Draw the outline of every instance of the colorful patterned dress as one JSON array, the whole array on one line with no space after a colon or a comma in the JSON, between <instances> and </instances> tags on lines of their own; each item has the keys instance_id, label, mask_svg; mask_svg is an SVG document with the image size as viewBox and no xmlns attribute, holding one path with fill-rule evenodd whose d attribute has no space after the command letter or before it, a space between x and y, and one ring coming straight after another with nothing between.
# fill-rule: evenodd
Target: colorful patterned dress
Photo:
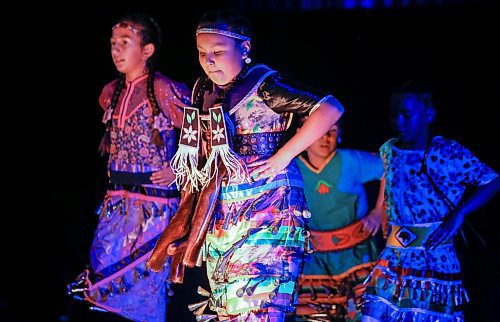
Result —
<instances>
[{"instance_id":1,"label":"colorful patterned dress","mask_svg":"<svg viewBox=\"0 0 500 322\"><path fill-rule=\"evenodd\" d=\"M133 321L165 321L167 297L169 290L166 272L154 273L145 268L145 263L157 240L178 207L179 193L175 186L170 187L151 184L149 178L153 172L169 166L169 161L175 152L176 136L170 121L168 106L175 96L189 103L189 91L184 84L174 82L157 72L154 84L156 99L162 111L161 122L166 123L164 130L160 132L165 144L164 148L158 148L150 141L151 133L152 109L146 95L147 83L147 74L127 84L121 93L112 117L110 153L108 166L110 181L105 198L98 211L99 221L95 234L90 253L92 269L81 274L76 286L85 289L82 297L96 308L115 313ZM109 105L117 80L105 86L100 98L100 104L105 110Z\"/></svg>"},{"instance_id":2,"label":"colorful patterned dress","mask_svg":"<svg viewBox=\"0 0 500 322\"><path fill-rule=\"evenodd\" d=\"M386 178L386 201L390 230L387 245L382 252L374 269L366 281L367 288L366 302L362 314L382 321L449 322L463 321L462 305L469 300L460 277L460 264L452 240L445 241L433 250L426 249L421 245L425 239L442 221L450 211L445 202L422 170L423 150L405 150L395 147L396 139L391 139L382 146L380 150L384 163ZM482 163L468 150L456 142L438 137L434 137L429 149L427 160L428 173L447 198L454 204L458 204L466 188L485 185L498 176L494 171Z\"/></svg>"},{"instance_id":3,"label":"colorful patterned dress","mask_svg":"<svg viewBox=\"0 0 500 322\"><path fill-rule=\"evenodd\" d=\"M296 298L295 284L300 272L303 254L307 246L306 220L310 215L305 202L302 177L295 161L293 161L268 184L265 179L250 183L226 182L222 186L201 254L207 265L207 273L211 288L209 303L211 309L215 311L221 321L284 321L285 312L293 311ZM245 77L230 90L223 105L233 142L231 147L245 163L267 159L284 144L294 114L309 113L315 110L324 99L284 84L276 72L263 65L257 65L245 73ZM198 311L198 320L205 321L216 318L216 315L202 315ZM196 97L203 98L203 90L195 87L193 100L196 104ZM199 101L200 110L204 101Z\"/></svg>"},{"instance_id":4,"label":"colorful patterned dress","mask_svg":"<svg viewBox=\"0 0 500 322\"><path fill-rule=\"evenodd\" d=\"M377 250L369 232L364 231L361 220L369 210L368 201L363 184L373 180L379 180L383 174L383 165L380 157L364 151L337 149L326 161L320 169L316 169L304 158L300 156L298 164L303 177L305 194L312 215L309 224L314 252L306 257L299 282L299 304L296 311L296 321L359 321L362 316L358 308L365 288L361 285L370 272L378 256Z\"/></svg>"}]
</instances>

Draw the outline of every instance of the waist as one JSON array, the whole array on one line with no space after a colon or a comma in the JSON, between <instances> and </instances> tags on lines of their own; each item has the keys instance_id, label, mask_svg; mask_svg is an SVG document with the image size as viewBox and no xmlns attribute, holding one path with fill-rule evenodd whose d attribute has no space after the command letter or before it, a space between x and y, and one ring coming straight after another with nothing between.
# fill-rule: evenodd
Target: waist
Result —
<instances>
[{"instance_id":1,"label":"waist","mask_svg":"<svg viewBox=\"0 0 500 322\"><path fill-rule=\"evenodd\" d=\"M239 134L235 136L234 140L234 144L233 149L240 155L272 155L278 150L280 141L284 134L283 132L263 132L265 133L243 134Z\"/></svg>"},{"instance_id":2,"label":"waist","mask_svg":"<svg viewBox=\"0 0 500 322\"><path fill-rule=\"evenodd\" d=\"M144 172L136 173L117 171L110 171L110 181L115 184L126 185L135 185L150 184L152 183L150 178L153 172Z\"/></svg>"},{"instance_id":3,"label":"waist","mask_svg":"<svg viewBox=\"0 0 500 322\"><path fill-rule=\"evenodd\" d=\"M437 222L433 223L422 224L412 225L399 225L391 224L390 233L387 239L387 247L394 248L406 249L410 248L419 249L425 249L423 243L427 240L428 236L438 228L441 222ZM454 244L451 238L439 244L438 247L448 246Z\"/></svg>"},{"instance_id":4,"label":"waist","mask_svg":"<svg viewBox=\"0 0 500 322\"><path fill-rule=\"evenodd\" d=\"M338 229L327 231L319 231L311 230L311 242L315 252L331 252L340 251L351 248L369 239L371 234L367 231L363 229L363 224L361 220L359 220L349 225Z\"/></svg>"}]
</instances>

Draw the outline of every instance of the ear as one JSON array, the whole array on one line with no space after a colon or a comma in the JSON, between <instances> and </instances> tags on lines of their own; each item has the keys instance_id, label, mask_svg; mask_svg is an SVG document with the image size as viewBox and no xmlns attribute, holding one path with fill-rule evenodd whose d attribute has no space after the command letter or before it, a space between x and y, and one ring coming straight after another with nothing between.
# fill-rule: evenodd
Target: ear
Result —
<instances>
[{"instance_id":1,"label":"ear","mask_svg":"<svg viewBox=\"0 0 500 322\"><path fill-rule=\"evenodd\" d=\"M144 59L146 60L150 58L154 53L155 52L155 48L154 44L150 43L144 46L142 50L143 56Z\"/></svg>"},{"instance_id":2,"label":"ear","mask_svg":"<svg viewBox=\"0 0 500 322\"><path fill-rule=\"evenodd\" d=\"M425 119L427 124L430 124L434 122L436 116L436 112L435 109L431 108L427 108L425 112Z\"/></svg>"},{"instance_id":3,"label":"ear","mask_svg":"<svg viewBox=\"0 0 500 322\"><path fill-rule=\"evenodd\" d=\"M242 51L242 59L246 59L249 55L251 48L251 44L249 40L246 40L241 43Z\"/></svg>"}]
</instances>

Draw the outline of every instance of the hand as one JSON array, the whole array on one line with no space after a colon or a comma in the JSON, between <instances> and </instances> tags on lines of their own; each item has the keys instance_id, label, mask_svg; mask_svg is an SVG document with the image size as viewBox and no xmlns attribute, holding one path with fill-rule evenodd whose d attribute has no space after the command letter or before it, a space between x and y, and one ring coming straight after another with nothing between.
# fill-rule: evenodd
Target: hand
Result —
<instances>
[{"instance_id":1,"label":"hand","mask_svg":"<svg viewBox=\"0 0 500 322\"><path fill-rule=\"evenodd\" d=\"M166 167L161 170L155 172L151 175L150 180L151 180L153 184L162 185L170 185L175 179L176 178L171 168L170 167Z\"/></svg>"},{"instance_id":2,"label":"hand","mask_svg":"<svg viewBox=\"0 0 500 322\"><path fill-rule=\"evenodd\" d=\"M446 217L436 230L428 236L427 240L424 243L424 247L431 250L435 249L439 244L453 237L461 226L464 220L464 216L460 213L456 212L450 216Z\"/></svg>"},{"instance_id":3,"label":"hand","mask_svg":"<svg viewBox=\"0 0 500 322\"><path fill-rule=\"evenodd\" d=\"M363 223L364 230L370 232L372 236L375 236L380 228L382 221L382 213L383 209L381 208L374 208L364 217L361 220Z\"/></svg>"},{"instance_id":4,"label":"hand","mask_svg":"<svg viewBox=\"0 0 500 322\"><path fill-rule=\"evenodd\" d=\"M278 152L268 159L266 160L254 162L247 165L252 168L255 167L250 173L250 175L254 181L257 181L264 178L269 178L265 183L269 183L273 181L277 174L287 167L293 158L288 153L282 153Z\"/></svg>"}]
</instances>

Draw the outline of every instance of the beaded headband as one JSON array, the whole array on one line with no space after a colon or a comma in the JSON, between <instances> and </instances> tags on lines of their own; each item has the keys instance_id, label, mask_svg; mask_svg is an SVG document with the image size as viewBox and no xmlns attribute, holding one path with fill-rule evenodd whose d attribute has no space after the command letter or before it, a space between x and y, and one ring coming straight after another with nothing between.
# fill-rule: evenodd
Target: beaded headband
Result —
<instances>
[{"instance_id":1,"label":"beaded headband","mask_svg":"<svg viewBox=\"0 0 500 322\"><path fill-rule=\"evenodd\" d=\"M234 32L229 31L216 28L198 28L196 32L196 35L203 33L218 34L233 38L244 41L249 40L250 40L250 37L245 36Z\"/></svg>"},{"instance_id":2,"label":"beaded headband","mask_svg":"<svg viewBox=\"0 0 500 322\"><path fill-rule=\"evenodd\" d=\"M112 27L112 31L113 30L117 28L123 28L127 29L131 31L135 34L138 35L140 30L130 24L126 22L120 22L116 24Z\"/></svg>"}]
</instances>

